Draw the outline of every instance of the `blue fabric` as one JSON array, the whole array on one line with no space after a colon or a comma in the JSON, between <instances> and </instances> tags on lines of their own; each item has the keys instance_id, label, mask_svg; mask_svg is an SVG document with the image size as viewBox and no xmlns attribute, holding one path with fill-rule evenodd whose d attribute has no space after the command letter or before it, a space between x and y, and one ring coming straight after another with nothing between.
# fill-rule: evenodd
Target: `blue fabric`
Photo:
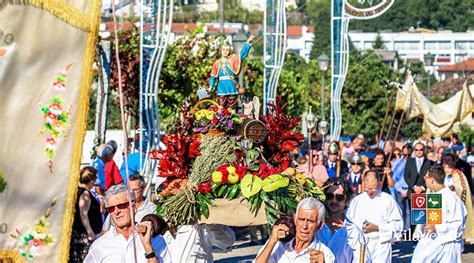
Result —
<instances>
[{"instance_id":1,"label":"blue fabric","mask_svg":"<svg viewBox=\"0 0 474 263\"><path fill-rule=\"evenodd\" d=\"M217 95L220 96L233 95L237 95L238 91L233 81L229 79L227 80L218 80L217 89ZM237 83L236 75L230 68L227 63L223 63L218 72L218 77L231 76ZM251 47L250 43L245 43L241 50L239 56L240 54L241 63L244 61L248 54ZM215 77L211 76L209 85L211 89L214 87L216 81ZM226 72L221 68L225 67Z\"/></svg>"},{"instance_id":2,"label":"blue fabric","mask_svg":"<svg viewBox=\"0 0 474 263\"><path fill-rule=\"evenodd\" d=\"M393 177L393 178L395 182L395 187L396 191L400 193L404 191L406 189L408 189L408 185L405 180L404 177L404 173L406 164L405 159L401 158L395 162L392 169Z\"/></svg>"},{"instance_id":3,"label":"blue fabric","mask_svg":"<svg viewBox=\"0 0 474 263\"><path fill-rule=\"evenodd\" d=\"M132 175L137 174L139 173L141 169L140 164L140 154L139 152L135 152L137 153L129 154L127 159L128 161L128 172L129 176ZM125 185L127 181L125 165L125 161L124 161L120 169L120 173L123 179L124 183Z\"/></svg>"},{"instance_id":4,"label":"blue fabric","mask_svg":"<svg viewBox=\"0 0 474 263\"><path fill-rule=\"evenodd\" d=\"M105 165L103 161L97 157L92 163L92 166L98 171L97 176L96 184L100 186L103 189L105 189L105 175L104 171Z\"/></svg>"}]
</instances>

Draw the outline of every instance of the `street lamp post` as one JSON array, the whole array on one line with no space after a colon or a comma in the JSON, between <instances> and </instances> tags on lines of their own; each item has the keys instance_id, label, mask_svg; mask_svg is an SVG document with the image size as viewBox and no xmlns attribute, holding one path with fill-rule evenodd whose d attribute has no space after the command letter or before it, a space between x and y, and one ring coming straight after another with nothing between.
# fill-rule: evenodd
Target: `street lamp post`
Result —
<instances>
[{"instance_id":1,"label":"street lamp post","mask_svg":"<svg viewBox=\"0 0 474 263\"><path fill-rule=\"evenodd\" d=\"M319 133L322 135L322 144L323 160L323 164L324 162L324 148L325 134L327 134L327 123L325 120L324 108L325 98L325 72L327 71L329 64L329 57L324 53L318 57L318 66L320 70L322 73L321 96L321 120L318 126ZM322 124L326 128L320 128ZM323 135L321 131L325 131Z\"/></svg>"},{"instance_id":2,"label":"street lamp post","mask_svg":"<svg viewBox=\"0 0 474 263\"><path fill-rule=\"evenodd\" d=\"M306 121L308 133L308 145L309 163L308 170L309 174L313 173L312 172L312 151L311 147L312 131L315 128L316 124L316 117L312 112L312 108L310 105L309 110L309 111L306 116Z\"/></svg>"},{"instance_id":3,"label":"street lamp post","mask_svg":"<svg viewBox=\"0 0 474 263\"><path fill-rule=\"evenodd\" d=\"M427 67L431 67L433 64L434 57L431 53L427 53L429 54L424 55L424 60L426 68ZM428 74L427 79L428 77L428 98L431 99L431 90L430 77L431 75L429 70L427 70Z\"/></svg>"}]
</instances>

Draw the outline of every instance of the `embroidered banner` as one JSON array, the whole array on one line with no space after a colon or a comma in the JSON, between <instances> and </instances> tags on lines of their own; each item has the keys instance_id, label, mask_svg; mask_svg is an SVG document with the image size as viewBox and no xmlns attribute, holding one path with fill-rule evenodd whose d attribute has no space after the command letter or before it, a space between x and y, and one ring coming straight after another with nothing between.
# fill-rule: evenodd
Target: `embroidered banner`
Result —
<instances>
[{"instance_id":1,"label":"embroidered banner","mask_svg":"<svg viewBox=\"0 0 474 263\"><path fill-rule=\"evenodd\" d=\"M14 262L23 259L40 262L66 262L68 258L70 240L83 140L85 132L90 86L92 78L92 70L101 12L101 1L65 0L0 0L0 178L0 219L0 259L10 259Z\"/></svg>"}]
</instances>

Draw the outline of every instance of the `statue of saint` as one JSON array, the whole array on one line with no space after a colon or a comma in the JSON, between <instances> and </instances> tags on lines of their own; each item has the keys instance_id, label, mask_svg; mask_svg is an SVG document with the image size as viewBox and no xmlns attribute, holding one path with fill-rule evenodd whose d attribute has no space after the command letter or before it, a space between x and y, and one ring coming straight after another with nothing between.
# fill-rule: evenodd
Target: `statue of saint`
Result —
<instances>
[{"instance_id":1,"label":"statue of saint","mask_svg":"<svg viewBox=\"0 0 474 263\"><path fill-rule=\"evenodd\" d=\"M250 43L256 36L251 35L242 48L239 55L235 54L232 54L232 46L228 45L224 45L221 49L221 58L214 62L210 76L209 92L213 89L217 79L217 97L216 101L224 108L231 108L236 110L238 104L237 95L245 93L245 89L241 87L236 78L240 72L241 68L241 63L247 56L251 47Z\"/></svg>"}]
</instances>

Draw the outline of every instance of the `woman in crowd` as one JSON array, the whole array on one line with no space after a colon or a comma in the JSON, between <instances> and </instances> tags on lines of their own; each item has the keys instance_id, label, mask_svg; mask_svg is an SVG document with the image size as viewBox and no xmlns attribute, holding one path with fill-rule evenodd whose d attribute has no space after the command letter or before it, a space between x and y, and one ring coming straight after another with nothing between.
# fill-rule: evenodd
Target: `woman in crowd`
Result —
<instances>
[{"instance_id":1,"label":"woman in crowd","mask_svg":"<svg viewBox=\"0 0 474 263\"><path fill-rule=\"evenodd\" d=\"M95 198L91 192L91 190L97 179L97 171L94 167L87 166L82 169L80 173L80 177L77 195L77 200L75 206L75 210L71 241L70 245L69 262L83 262L85 257L87 254L90 246L102 228L102 218L100 210L100 202Z\"/></svg>"}]
</instances>

